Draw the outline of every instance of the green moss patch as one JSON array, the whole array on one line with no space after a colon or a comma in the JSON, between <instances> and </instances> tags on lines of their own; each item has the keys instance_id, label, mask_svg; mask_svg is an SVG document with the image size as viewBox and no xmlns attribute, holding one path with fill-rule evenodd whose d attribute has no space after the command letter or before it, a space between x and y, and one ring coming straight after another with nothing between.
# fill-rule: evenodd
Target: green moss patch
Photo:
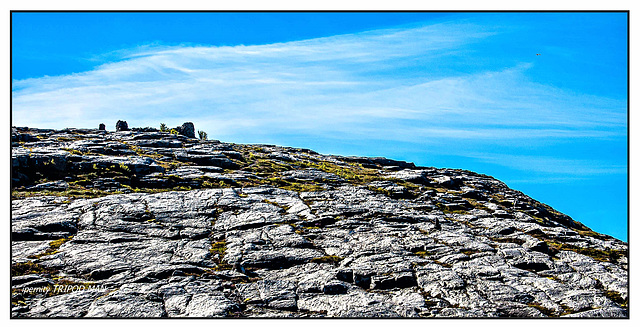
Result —
<instances>
[{"instance_id":1,"label":"green moss patch","mask_svg":"<svg viewBox=\"0 0 640 327\"><path fill-rule=\"evenodd\" d=\"M613 238L610 236L606 235L595 232L591 230L580 230L574 229L579 235L587 237L590 237L602 240L610 240Z\"/></svg>"},{"instance_id":2,"label":"green moss patch","mask_svg":"<svg viewBox=\"0 0 640 327\"><path fill-rule=\"evenodd\" d=\"M295 182L291 182L287 181L274 177L273 177L266 180L267 184L283 189L298 192L309 192L322 191L326 188L316 184Z\"/></svg>"},{"instance_id":3,"label":"green moss patch","mask_svg":"<svg viewBox=\"0 0 640 327\"><path fill-rule=\"evenodd\" d=\"M436 203L436 205L440 211L441 211L445 214L468 214L468 211L466 210L455 209L451 209L441 203Z\"/></svg>"},{"instance_id":4,"label":"green moss patch","mask_svg":"<svg viewBox=\"0 0 640 327\"><path fill-rule=\"evenodd\" d=\"M39 264L32 261L24 262L15 263L11 265L11 277L33 274L48 274L50 275L58 273L58 270L50 268L45 267Z\"/></svg>"},{"instance_id":5,"label":"green moss patch","mask_svg":"<svg viewBox=\"0 0 640 327\"><path fill-rule=\"evenodd\" d=\"M587 248L579 247L574 245L559 243L548 239L544 241L546 241L549 248L556 253L560 251L571 251L588 256L598 261L604 262L608 262L617 263L618 259L622 257L626 257L628 255L627 251L615 250L602 250L591 248Z\"/></svg>"},{"instance_id":6,"label":"green moss patch","mask_svg":"<svg viewBox=\"0 0 640 327\"><path fill-rule=\"evenodd\" d=\"M59 248L65 243L69 241L74 237L70 236L66 238L63 238L49 242L49 248L42 253L35 255L30 256L27 258L34 259L38 259L44 256L51 255L57 253Z\"/></svg>"},{"instance_id":7,"label":"green moss patch","mask_svg":"<svg viewBox=\"0 0 640 327\"><path fill-rule=\"evenodd\" d=\"M528 306L536 309L547 316L555 316L555 311L551 309L545 307L538 303L533 302L527 304Z\"/></svg>"},{"instance_id":8,"label":"green moss patch","mask_svg":"<svg viewBox=\"0 0 640 327\"><path fill-rule=\"evenodd\" d=\"M290 207L285 205L282 205L276 202L265 199L262 202L270 204L278 207L285 211L289 210Z\"/></svg>"},{"instance_id":9,"label":"green moss patch","mask_svg":"<svg viewBox=\"0 0 640 327\"><path fill-rule=\"evenodd\" d=\"M217 271L225 270L229 270L233 267L224 261L224 257L227 249L226 245L226 241L221 241L213 242L209 251L211 253L213 262L216 263L216 268L213 269ZM217 259L216 256L214 256L217 255Z\"/></svg>"},{"instance_id":10,"label":"green moss patch","mask_svg":"<svg viewBox=\"0 0 640 327\"><path fill-rule=\"evenodd\" d=\"M296 161L295 164L304 167L311 168L315 168L322 171L336 175L348 181L353 184L361 185L367 183L378 180L382 180L383 178L379 176L379 171L372 169L364 168L360 165L355 166L355 165L342 166L326 161Z\"/></svg>"},{"instance_id":11,"label":"green moss patch","mask_svg":"<svg viewBox=\"0 0 640 327\"><path fill-rule=\"evenodd\" d=\"M605 290L604 293L605 296L614 302L620 305L621 307L626 308L628 307L628 299L624 299L619 292L615 291L607 290Z\"/></svg>"},{"instance_id":12,"label":"green moss patch","mask_svg":"<svg viewBox=\"0 0 640 327\"><path fill-rule=\"evenodd\" d=\"M226 251L226 243L225 241L221 241L219 242L212 243L212 246L210 250L209 250L211 254L218 254L223 257Z\"/></svg>"},{"instance_id":13,"label":"green moss patch","mask_svg":"<svg viewBox=\"0 0 640 327\"><path fill-rule=\"evenodd\" d=\"M112 194L120 194L124 193L120 191L110 192L93 189L77 188L71 188L65 191L52 191L48 190L36 191L26 191L12 190L12 199L20 199L37 196L55 196L59 197L82 198L93 198L100 197Z\"/></svg>"}]
</instances>

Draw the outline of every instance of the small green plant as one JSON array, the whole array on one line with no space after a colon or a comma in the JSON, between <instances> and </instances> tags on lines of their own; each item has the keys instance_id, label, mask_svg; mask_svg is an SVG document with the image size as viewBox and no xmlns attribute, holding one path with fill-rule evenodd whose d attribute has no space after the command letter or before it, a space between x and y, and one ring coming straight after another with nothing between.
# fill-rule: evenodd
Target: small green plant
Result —
<instances>
[{"instance_id":1,"label":"small green plant","mask_svg":"<svg viewBox=\"0 0 640 327\"><path fill-rule=\"evenodd\" d=\"M222 256L224 256L224 255L226 251L226 241L218 241L220 242L216 242L212 243L212 245L210 251L211 254L218 254Z\"/></svg>"},{"instance_id":2,"label":"small green plant","mask_svg":"<svg viewBox=\"0 0 640 327\"><path fill-rule=\"evenodd\" d=\"M160 131L163 132L168 132L169 130L166 124L162 123L160 125Z\"/></svg>"},{"instance_id":3,"label":"small green plant","mask_svg":"<svg viewBox=\"0 0 640 327\"><path fill-rule=\"evenodd\" d=\"M198 135L200 140L207 140L207 136L208 137L206 132L202 131L198 131Z\"/></svg>"},{"instance_id":4,"label":"small green plant","mask_svg":"<svg viewBox=\"0 0 640 327\"><path fill-rule=\"evenodd\" d=\"M126 165L122 163L120 163L119 166L120 170L127 172L130 172L131 171L129 167Z\"/></svg>"},{"instance_id":5,"label":"small green plant","mask_svg":"<svg viewBox=\"0 0 640 327\"><path fill-rule=\"evenodd\" d=\"M55 165L55 162L53 158L49 161L44 161L43 164L45 166Z\"/></svg>"}]
</instances>

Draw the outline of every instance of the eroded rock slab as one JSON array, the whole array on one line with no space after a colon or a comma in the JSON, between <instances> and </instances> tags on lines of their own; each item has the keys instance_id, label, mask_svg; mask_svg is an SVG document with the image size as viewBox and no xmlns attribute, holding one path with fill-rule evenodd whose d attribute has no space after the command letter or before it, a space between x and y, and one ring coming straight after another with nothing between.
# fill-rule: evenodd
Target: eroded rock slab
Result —
<instances>
[{"instance_id":1,"label":"eroded rock slab","mask_svg":"<svg viewBox=\"0 0 640 327\"><path fill-rule=\"evenodd\" d=\"M276 146L232 144L137 128L115 132L78 129L57 131L22 128L12 131L12 317L328 317L577 317L628 318L628 244L592 231L572 219L486 175L460 170L431 168L383 158L325 156L309 150ZM65 285L65 292L51 291Z\"/></svg>"}]
</instances>

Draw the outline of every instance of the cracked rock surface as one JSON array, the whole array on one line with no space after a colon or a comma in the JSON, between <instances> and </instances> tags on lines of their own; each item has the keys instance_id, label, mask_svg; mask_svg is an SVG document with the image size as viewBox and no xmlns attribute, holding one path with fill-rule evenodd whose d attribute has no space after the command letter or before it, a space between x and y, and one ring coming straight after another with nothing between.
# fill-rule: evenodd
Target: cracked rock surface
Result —
<instances>
[{"instance_id":1,"label":"cracked rock surface","mask_svg":"<svg viewBox=\"0 0 640 327\"><path fill-rule=\"evenodd\" d=\"M309 150L266 145L246 145L201 140L160 132L125 131L115 132L86 129L53 130L14 128L12 132L12 309L12 317L520 317L628 317L628 244L595 231L489 176L462 170L417 167L411 163L382 158L347 157L322 155Z\"/></svg>"}]
</instances>

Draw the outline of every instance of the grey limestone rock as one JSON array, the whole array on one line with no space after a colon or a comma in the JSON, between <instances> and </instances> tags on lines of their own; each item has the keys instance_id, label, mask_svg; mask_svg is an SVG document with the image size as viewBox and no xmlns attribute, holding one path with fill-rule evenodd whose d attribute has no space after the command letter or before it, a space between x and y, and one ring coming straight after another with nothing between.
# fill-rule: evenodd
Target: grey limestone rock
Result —
<instances>
[{"instance_id":1,"label":"grey limestone rock","mask_svg":"<svg viewBox=\"0 0 640 327\"><path fill-rule=\"evenodd\" d=\"M34 186L28 187L27 190L46 190L59 191L63 191L69 188L69 186L67 182L63 181L53 181L55 182L50 182L38 184Z\"/></svg>"},{"instance_id":2,"label":"grey limestone rock","mask_svg":"<svg viewBox=\"0 0 640 327\"><path fill-rule=\"evenodd\" d=\"M11 209L12 317L294 317L433 317L464 318L493 317L533 318L544 317L571 317L628 318L628 244L594 231L492 178L469 171L423 167L390 159L322 155L310 150L264 145L247 145L193 139L193 124L184 124L181 136L143 128L111 132L86 129L44 130L21 128L12 129L12 196ZM54 287L61 284L77 287L91 285L98 289L58 293L33 293L34 288Z\"/></svg>"}]
</instances>

